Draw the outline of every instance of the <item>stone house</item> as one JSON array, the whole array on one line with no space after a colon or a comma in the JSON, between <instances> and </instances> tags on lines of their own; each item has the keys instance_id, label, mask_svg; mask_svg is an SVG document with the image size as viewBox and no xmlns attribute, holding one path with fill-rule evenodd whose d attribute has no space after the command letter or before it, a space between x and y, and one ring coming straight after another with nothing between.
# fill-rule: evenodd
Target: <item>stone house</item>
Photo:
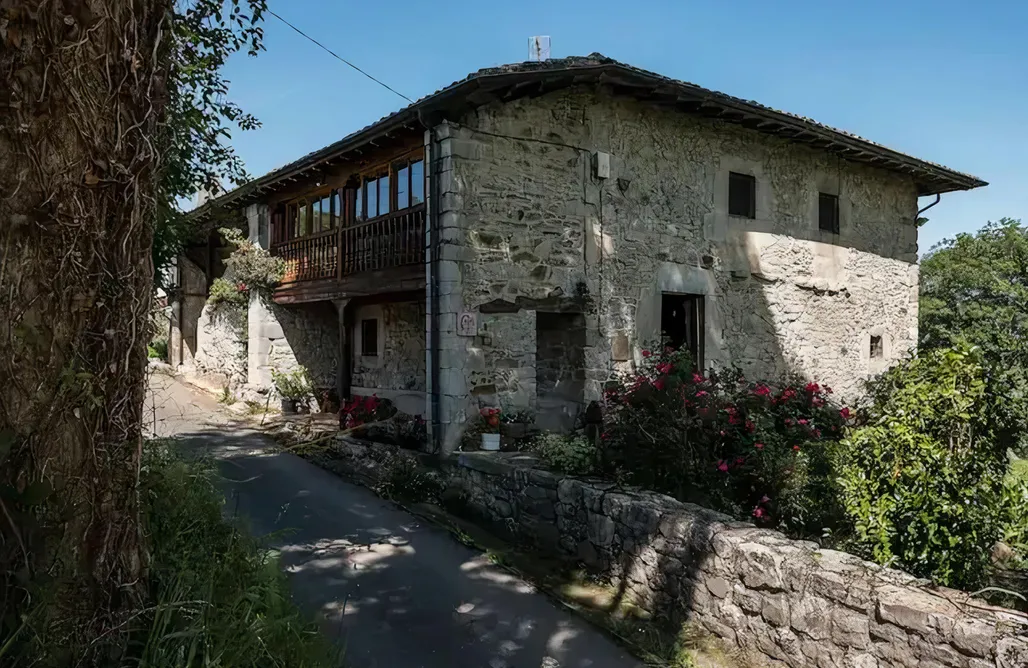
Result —
<instances>
[{"instance_id":1,"label":"stone house","mask_svg":"<svg viewBox=\"0 0 1028 668\"><path fill-rule=\"evenodd\" d=\"M917 197L984 186L985 182L806 119L594 55L483 69L343 139L210 201L190 214L199 225L218 216L235 216L250 238L286 260L289 274L269 304L254 298L228 346L202 307L205 285L222 270L215 242L189 249L180 260L180 302L172 337L173 361L232 379L240 388L267 389L271 370L304 363L324 387L336 387L340 395L376 393L428 418L435 447L450 451L482 405L532 409L544 428L568 428L586 404L601 397L605 380L639 362L642 350L662 339L688 348L703 369L734 363L753 377L774 378L790 373L829 384L845 399L858 395L863 380L898 360L917 344Z\"/></svg>"}]
</instances>

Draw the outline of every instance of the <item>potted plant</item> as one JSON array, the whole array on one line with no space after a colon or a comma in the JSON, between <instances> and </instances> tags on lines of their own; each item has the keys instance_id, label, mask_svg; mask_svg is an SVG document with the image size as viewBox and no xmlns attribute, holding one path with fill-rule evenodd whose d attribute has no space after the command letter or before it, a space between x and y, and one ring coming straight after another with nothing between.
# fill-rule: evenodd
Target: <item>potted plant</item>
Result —
<instances>
[{"instance_id":1,"label":"potted plant","mask_svg":"<svg viewBox=\"0 0 1028 668\"><path fill-rule=\"evenodd\" d=\"M503 410L500 416L502 436L513 441L523 440L530 436L534 426L534 415L529 409L519 409L517 410Z\"/></svg>"},{"instance_id":2,"label":"potted plant","mask_svg":"<svg viewBox=\"0 0 1028 668\"><path fill-rule=\"evenodd\" d=\"M500 438L499 429L501 412L499 408L487 408L480 409L480 415L483 419L485 426L482 435L481 449L487 451L498 451L500 448Z\"/></svg>"},{"instance_id":3,"label":"potted plant","mask_svg":"<svg viewBox=\"0 0 1028 668\"><path fill-rule=\"evenodd\" d=\"M282 373L272 369L272 377L276 390L281 398L281 409L283 414L297 414L298 403L307 401L312 394L312 387L308 372L305 367L300 366L288 373Z\"/></svg>"}]
</instances>

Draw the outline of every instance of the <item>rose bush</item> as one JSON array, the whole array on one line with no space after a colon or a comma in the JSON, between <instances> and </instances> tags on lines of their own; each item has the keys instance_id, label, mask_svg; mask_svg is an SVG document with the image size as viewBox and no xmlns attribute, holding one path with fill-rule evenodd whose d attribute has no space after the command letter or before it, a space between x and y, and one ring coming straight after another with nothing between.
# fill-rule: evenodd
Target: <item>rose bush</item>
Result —
<instances>
[{"instance_id":1,"label":"rose bush","mask_svg":"<svg viewBox=\"0 0 1028 668\"><path fill-rule=\"evenodd\" d=\"M643 352L644 362L635 376L618 381L606 391L604 429L601 438L601 465L606 473L635 484L751 520L762 526L776 526L798 535L818 535L841 521L831 462L850 411L831 402L831 389L813 382L778 386L746 379L740 371L731 369L705 376L695 372L688 354L667 349L658 353Z\"/></svg>"}]
</instances>

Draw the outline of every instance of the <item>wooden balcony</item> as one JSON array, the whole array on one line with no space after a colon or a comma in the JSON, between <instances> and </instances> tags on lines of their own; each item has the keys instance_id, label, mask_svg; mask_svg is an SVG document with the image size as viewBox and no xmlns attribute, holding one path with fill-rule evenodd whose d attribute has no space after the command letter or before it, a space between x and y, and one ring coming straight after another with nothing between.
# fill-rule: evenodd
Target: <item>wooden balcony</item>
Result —
<instances>
[{"instance_id":1,"label":"wooden balcony","mask_svg":"<svg viewBox=\"0 0 1028 668\"><path fill-rule=\"evenodd\" d=\"M272 246L271 254L284 258L286 265L286 275L274 294L275 302L288 303L331 299L424 288L425 232L425 206L422 204L367 221L289 240Z\"/></svg>"}]
</instances>

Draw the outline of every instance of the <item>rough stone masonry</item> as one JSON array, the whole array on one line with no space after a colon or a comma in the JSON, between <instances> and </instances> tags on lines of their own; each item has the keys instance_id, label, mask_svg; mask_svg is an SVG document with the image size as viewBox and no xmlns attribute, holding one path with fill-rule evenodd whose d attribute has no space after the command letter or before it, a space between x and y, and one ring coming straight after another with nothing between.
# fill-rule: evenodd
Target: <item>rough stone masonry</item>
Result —
<instances>
[{"instance_id":1,"label":"rough stone masonry","mask_svg":"<svg viewBox=\"0 0 1028 668\"><path fill-rule=\"evenodd\" d=\"M845 401L859 394L862 380L894 363L917 343L917 189L912 177L844 161L837 157L742 128L661 109L597 90L573 88L536 97L486 105L439 129L441 259L439 263L441 392L448 450L458 441L460 427L482 404L536 407L538 313L578 313L583 319L581 404L601 397L604 381L639 362L641 350L659 337L662 294L690 294L703 296L705 366L736 364L753 377L773 378L793 373L832 385ZM729 215L727 203L729 172L751 175L756 181L755 218ZM839 196L840 234L818 229L818 193ZM462 312L478 313L475 336L459 336L454 323ZM595 150L610 154L610 178L597 179L591 166Z\"/></svg>"},{"instance_id":2,"label":"rough stone masonry","mask_svg":"<svg viewBox=\"0 0 1028 668\"><path fill-rule=\"evenodd\" d=\"M842 552L818 548L814 543L799 541L657 493L616 488L613 484L576 479L533 468L534 459L522 453L460 453L446 481L461 492L468 508L489 523L548 552L579 561L618 584L635 603L655 615L675 621L694 621L732 646L770 663L798 668L882 668L894 666L929 668L1023 668L1028 665L1028 616L1012 610L992 607L960 591L929 587L929 583L899 571L883 568Z\"/></svg>"}]
</instances>

